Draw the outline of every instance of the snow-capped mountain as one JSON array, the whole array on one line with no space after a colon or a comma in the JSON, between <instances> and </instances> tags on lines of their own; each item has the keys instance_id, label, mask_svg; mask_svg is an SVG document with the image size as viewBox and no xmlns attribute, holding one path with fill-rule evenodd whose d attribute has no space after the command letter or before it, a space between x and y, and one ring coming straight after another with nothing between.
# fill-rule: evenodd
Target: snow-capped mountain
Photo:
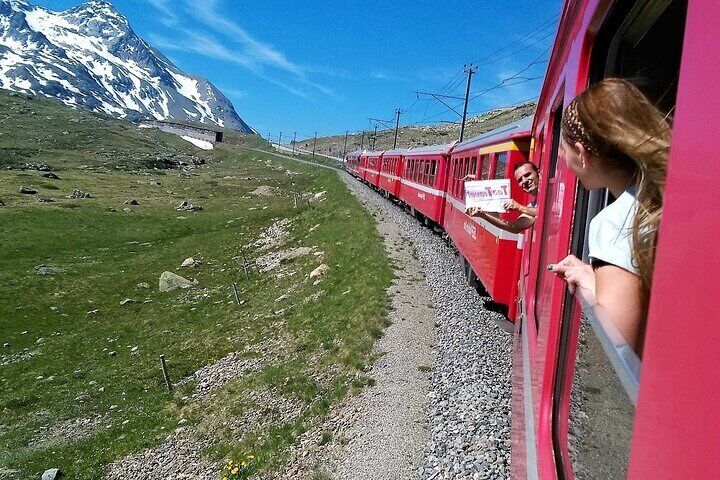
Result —
<instances>
[{"instance_id":1,"label":"snow-capped mountain","mask_svg":"<svg viewBox=\"0 0 720 480\"><path fill-rule=\"evenodd\" d=\"M0 88L55 98L69 105L128 119L148 117L160 120L169 119L213 124L249 133L253 130L239 117L230 101L205 78L183 73L161 53L149 45L134 33L125 17L107 1L93 0L66 11L56 12L35 6L23 0L0 0Z\"/></svg>"}]
</instances>

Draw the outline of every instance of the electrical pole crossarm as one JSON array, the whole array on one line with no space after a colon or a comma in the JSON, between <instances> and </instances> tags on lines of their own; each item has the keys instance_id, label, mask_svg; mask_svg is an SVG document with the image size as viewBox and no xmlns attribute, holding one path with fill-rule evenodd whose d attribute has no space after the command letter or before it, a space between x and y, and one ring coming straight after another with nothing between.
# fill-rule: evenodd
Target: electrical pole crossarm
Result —
<instances>
[{"instance_id":1,"label":"electrical pole crossarm","mask_svg":"<svg viewBox=\"0 0 720 480\"><path fill-rule=\"evenodd\" d=\"M415 91L414 93L417 95L427 95L435 97L436 99L439 97L443 98L447 98L459 100L464 100L465 97L454 96L450 95L439 94L430 92Z\"/></svg>"},{"instance_id":2,"label":"electrical pole crossarm","mask_svg":"<svg viewBox=\"0 0 720 480\"><path fill-rule=\"evenodd\" d=\"M370 117L366 118L370 121L373 121L378 122L382 124L387 128L393 128L392 124L393 120L385 120L373 118L368 118Z\"/></svg>"}]
</instances>

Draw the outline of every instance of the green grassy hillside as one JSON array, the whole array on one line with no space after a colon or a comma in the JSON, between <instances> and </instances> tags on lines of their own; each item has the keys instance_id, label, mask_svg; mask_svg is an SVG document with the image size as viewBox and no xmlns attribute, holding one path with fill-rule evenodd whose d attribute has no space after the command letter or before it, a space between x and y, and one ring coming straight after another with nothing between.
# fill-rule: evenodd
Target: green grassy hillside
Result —
<instances>
[{"instance_id":1,"label":"green grassy hillside","mask_svg":"<svg viewBox=\"0 0 720 480\"><path fill-rule=\"evenodd\" d=\"M349 391L369 381L361 374L374 341L382 332L388 306L386 291L393 276L373 221L332 172L229 146L204 153L178 138L111 119L12 94L0 93L0 165L0 224L0 246L0 370L0 478L37 478L45 468L60 467L70 479L99 479L112 461L162 442L179 424L210 439L205 455L218 464L250 451L260 472L279 467L285 459L288 445ZM194 396L198 387L192 373L233 353L249 360L247 370L209 395ZM195 288L160 293L157 281L164 270L198 280ZM276 405L294 405L294 415L274 415L251 393L266 392ZM260 266L301 246L310 249L266 272ZM166 392L158 361L164 354L176 389ZM196 159L207 162L188 172L159 166ZM25 168L27 164L47 164L60 179L41 178L43 172ZM176 211L176 206L183 200L202 205L202 212ZM308 274L322 263L330 267L317 284ZM75 188L90 193L91 198L66 198ZM199 266L179 267L187 257L194 257ZM38 275L40 264L55 270L53 275ZM245 274L242 261L261 261ZM19 193L22 185L38 190L34 196ZM241 305L236 302L230 285L236 282ZM270 226L271 245L261 245ZM325 191L314 203L307 200L313 194ZM239 418L256 418L238 428ZM305 194L295 208L295 194ZM38 197L55 201L37 204ZM139 206L123 204L133 198Z\"/></svg>"}]
</instances>

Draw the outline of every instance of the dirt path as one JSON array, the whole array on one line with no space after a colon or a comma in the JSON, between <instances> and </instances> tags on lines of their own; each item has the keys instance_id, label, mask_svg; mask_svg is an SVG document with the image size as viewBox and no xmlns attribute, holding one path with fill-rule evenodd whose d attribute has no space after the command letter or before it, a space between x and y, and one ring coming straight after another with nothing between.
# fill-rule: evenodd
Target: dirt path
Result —
<instances>
[{"instance_id":1,"label":"dirt path","mask_svg":"<svg viewBox=\"0 0 720 480\"><path fill-rule=\"evenodd\" d=\"M383 237L389 257L397 267L396 276L388 292L392 302L392 309L389 315L390 325L375 345L375 354L379 357L367 374L375 380L375 384L364 389L360 395L350 398L334 409L329 420L320 428L309 432L294 454L284 478L383 479L409 479L418 477L426 443L429 437L426 412L430 381L429 367L434 363L435 330L435 314L424 273L412 244L396 224L392 222L375 206L359 198L378 221L378 231ZM318 443L317 437L323 433L328 442L316 452L307 453L310 445ZM349 183L350 190L356 194L357 184ZM312 477L321 473L326 476Z\"/></svg>"}]
</instances>

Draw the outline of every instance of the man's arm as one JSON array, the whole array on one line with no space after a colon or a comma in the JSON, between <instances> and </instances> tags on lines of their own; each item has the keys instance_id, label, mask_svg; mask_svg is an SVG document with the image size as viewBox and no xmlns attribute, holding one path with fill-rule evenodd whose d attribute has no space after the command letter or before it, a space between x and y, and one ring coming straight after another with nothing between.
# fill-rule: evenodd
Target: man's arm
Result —
<instances>
[{"instance_id":1,"label":"man's arm","mask_svg":"<svg viewBox=\"0 0 720 480\"><path fill-rule=\"evenodd\" d=\"M507 201L504 205L506 209L518 211L522 214L532 217L537 217L537 208L532 206L526 206L520 204L516 201L512 199Z\"/></svg>"},{"instance_id":2,"label":"man's arm","mask_svg":"<svg viewBox=\"0 0 720 480\"><path fill-rule=\"evenodd\" d=\"M475 214L471 214L471 216L477 216L484 219L495 226L512 233L519 233L533 226L535 218L524 214L520 215L516 220L512 221L505 220L495 216L491 215L486 212L481 211Z\"/></svg>"}]
</instances>

